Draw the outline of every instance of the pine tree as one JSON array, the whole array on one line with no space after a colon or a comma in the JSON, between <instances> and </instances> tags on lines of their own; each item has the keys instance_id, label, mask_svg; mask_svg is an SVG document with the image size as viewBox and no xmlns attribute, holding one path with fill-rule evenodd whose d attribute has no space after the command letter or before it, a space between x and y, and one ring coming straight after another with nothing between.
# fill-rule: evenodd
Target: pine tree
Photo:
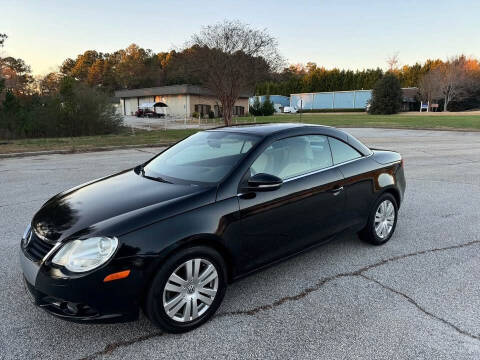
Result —
<instances>
[{"instance_id":1,"label":"pine tree","mask_svg":"<svg viewBox=\"0 0 480 360\"><path fill-rule=\"evenodd\" d=\"M255 96L254 100L252 105L250 105L249 112L251 115L256 116L261 116L262 114L262 105L259 100L260 98L259 96Z\"/></svg>"},{"instance_id":2,"label":"pine tree","mask_svg":"<svg viewBox=\"0 0 480 360\"><path fill-rule=\"evenodd\" d=\"M269 116L274 114L275 112L275 110L273 102L270 100L270 96L268 94L261 106L261 111L263 116Z\"/></svg>"},{"instance_id":3,"label":"pine tree","mask_svg":"<svg viewBox=\"0 0 480 360\"><path fill-rule=\"evenodd\" d=\"M394 114L400 111L402 100L402 92L399 79L393 73L387 73L384 77L377 81L372 92L372 98L369 113L374 114Z\"/></svg>"}]
</instances>

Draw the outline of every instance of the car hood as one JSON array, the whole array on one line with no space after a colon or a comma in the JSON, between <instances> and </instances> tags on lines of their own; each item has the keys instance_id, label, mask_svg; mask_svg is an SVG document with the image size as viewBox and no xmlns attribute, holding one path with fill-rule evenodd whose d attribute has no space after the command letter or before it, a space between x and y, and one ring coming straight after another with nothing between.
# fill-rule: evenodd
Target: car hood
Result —
<instances>
[{"instance_id":1,"label":"car hood","mask_svg":"<svg viewBox=\"0 0 480 360\"><path fill-rule=\"evenodd\" d=\"M102 231L102 235L114 235L118 236L124 233L174 215L215 201L215 190L210 187L171 184L153 180L142 176L132 169L87 183L81 185L61 193L48 200L35 215L32 221L32 226L38 235L50 241L61 241L71 236L85 237Z\"/></svg>"}]
</instances>

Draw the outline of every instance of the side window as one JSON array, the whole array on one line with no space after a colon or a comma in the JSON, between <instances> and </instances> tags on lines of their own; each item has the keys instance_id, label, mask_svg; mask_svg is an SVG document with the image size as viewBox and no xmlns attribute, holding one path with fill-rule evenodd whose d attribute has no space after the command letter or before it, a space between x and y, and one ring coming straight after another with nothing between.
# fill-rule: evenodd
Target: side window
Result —
<instances>
[{"instance_id":1,"label":"side window","mask_svg":"<svg viewBox=\"0 0 480 360\"><path fill-rule=\"evenodd\" d=\"M341 163L361 157L361 154L351 146L341 141L334 138L329 137L329 141L333 157L333 161L335 165Z\"/></svg>"},{"instance_id":2,"label":"side window","mask_svg":"<svg viewBox=\"0 0 480 360\"><path fill-rule=\"evenodd\" d=\"M328 167L333 165L330 149L328 142L327 137L319 135L310 135L306 136L298 136L279 140L271 144L255 161L250 168L252 176L259 173L265 173L277 176L284 180Z\"/></svg>"}]
</instances>

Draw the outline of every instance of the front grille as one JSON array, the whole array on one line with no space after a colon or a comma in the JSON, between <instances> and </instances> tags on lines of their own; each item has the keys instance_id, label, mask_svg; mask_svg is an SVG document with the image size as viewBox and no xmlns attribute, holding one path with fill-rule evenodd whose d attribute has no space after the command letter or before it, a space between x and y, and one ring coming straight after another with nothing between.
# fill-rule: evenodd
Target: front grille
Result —
<instances>
[{"instance_id":1,"label":"front grille","mask_svg":"<svg viewBox=\"0 0 480 360\"><path fill-rule=\"evenodd\" d=\"M32 260L37 261L41 261L45 256L53 247L54 245L46 242L42 240L37 236L33 230L31 232L31 238L25 250L27 254Z\"/></svg>"}]
</instances>

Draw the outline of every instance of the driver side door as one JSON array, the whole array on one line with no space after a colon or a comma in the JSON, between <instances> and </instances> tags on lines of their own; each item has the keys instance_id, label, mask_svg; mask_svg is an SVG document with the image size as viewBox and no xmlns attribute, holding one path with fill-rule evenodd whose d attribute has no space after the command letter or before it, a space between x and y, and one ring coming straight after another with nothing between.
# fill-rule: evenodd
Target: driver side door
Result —
<instances>
[{"instance_id":1,"label":"driver side door","mask_svg":"<svg viewBox=\"0 0 480 360\"><path fill-rule=\"evenodd\" d=\"M242 250L245 261L245 272L295 253L309 246L324 240L342 229L341 216L345 206L345 196L342 186L343 176L333 164L327 137L319 135L306 135L287 138L275 141L252 163L249 173L240 186L239 202L242 233ZM272 191L258 191L246 190L249 177L259 173L266 173L283 179L282 187Z\"/></svg>"}]
</instances>

